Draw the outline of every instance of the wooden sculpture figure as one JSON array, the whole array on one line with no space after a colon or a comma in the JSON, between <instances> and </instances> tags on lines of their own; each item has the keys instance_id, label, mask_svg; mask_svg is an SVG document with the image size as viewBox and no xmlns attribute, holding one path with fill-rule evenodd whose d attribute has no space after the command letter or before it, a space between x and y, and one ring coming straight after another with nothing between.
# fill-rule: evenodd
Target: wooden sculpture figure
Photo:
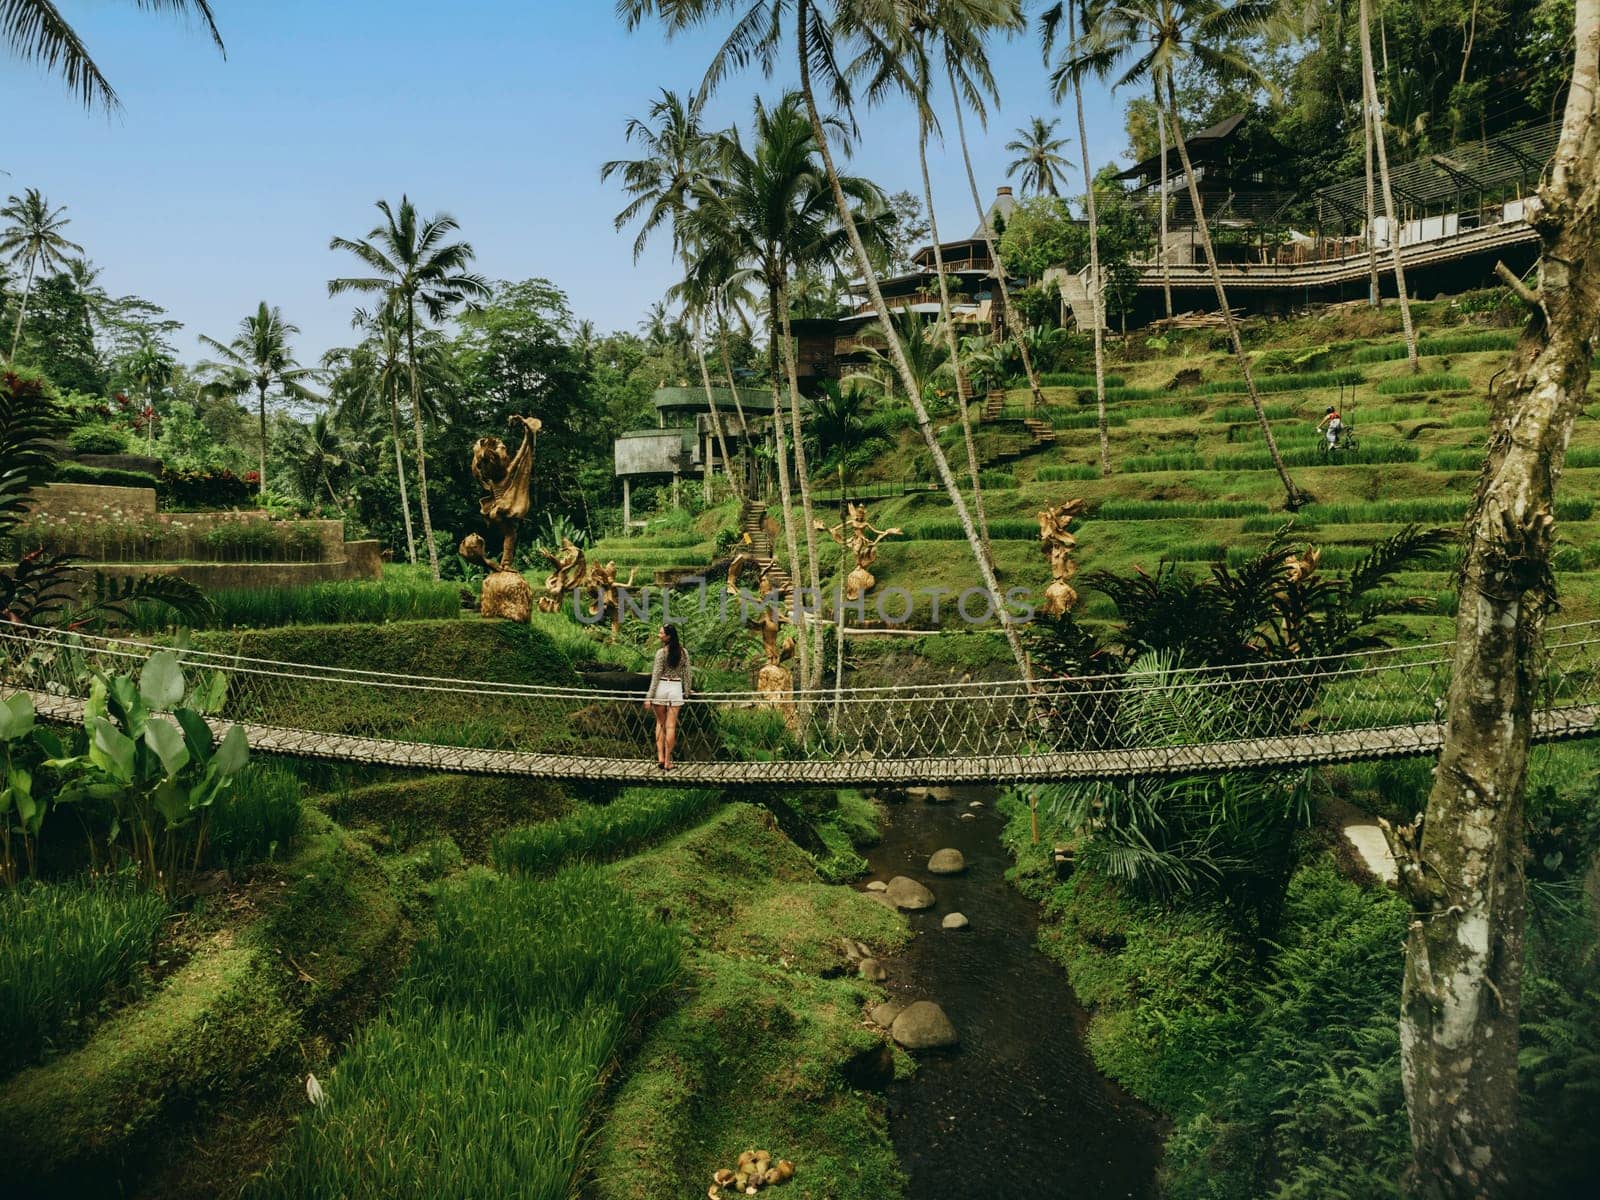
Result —
<instances>
[{"instance_id":1,"label":"wooden sculpture figure","mask_svg":"<svg viewBox=\"0 0 1600 1200\"><path fill-rule=\"evenodd\" d=\"M846 579L845 600L857 601L876 584L870 569L877 557L877 547L885 537L901 535L902 530L898 528L879 530L869 522L866 505L848 502L848 520L831 528L821 521L815 522L816 529L826 533L855 557L855 566Z\"/></svg>"},{"instance_id":2,"label":"wooden sculpture figure","mask_svg":"<svg viewBox=\"0 0 1600 1200\"><path fill-rule=\"evenodd\" d=\"M604 621L609 615L614 635L620 633L621 607L618 595L619 588L632 588L638 567L634 567L625 583L619 585L617 581L617 565L613 560L603 565L594 565L590 567L583 585L596 591L596 599L589 612L597 623Z\"/></svg>"},{"instance_id":3,"label":"wooden sculpture figure","mask_svg":"<svg viewBox=\"0 0 1600 1200\"><path fill-rule=\"evenodd\" d=\"M465 560L487 567L489 573L484 579L480 595L480 612L484 617L504 619L519 623L529 623L533 605L531 588L521 574L515 571L499 569L498 564L488 559L484 540L480 534L469 534L460 544L458 551Z\"/></svg>"},{"instance_id":4,"label":"wooden sculpture figure","mask_svg":"<svg viewBox=\"0 0 1600 1200\"><path fill-rule=\"evenodd\" d=\"M1077 565L1072 557L1077 543L1075 536L1068 530L1071 520L1082 512L1086 505L1083 499L1074 499L1039 512L1040 535L1044 551L1050 563L1052 582L1046 587L1042 609L1048 615L1059 617L1069 612L1079 598L1069 583L1076 573Z\"/></svg>"},{"instance_id":5,"label":"wooden sculpture figure","mask_svg":"<svg viewBox=\"0 0 1600 1200\"><path fill-rule=\"evenodd\" d=\"M496 569L506 571L513 570L517 536L517 522L526 517L530 507L530 490L536 435L543 425L536 417L512 416L508 423L523 428L523 440L515 455L509 454L506 446L498 437L479 438L474 445L471 463L472 474L487 494L480 499L480 508L491 531L501 537L501 547Z\"/></svg>"},{"instance_id":6,"label":"wooden sculpture figure","mask_svg":"<svg viewBox=\"0 0 1600 1200\"><path fill-rule=\"evenodd\" d=\"M771 576L776 565L775 560L768 560L761 566L759 586L761 604L758 614L748 625L761 636L766 659L757 676L757 691L762 697L760 706L778 709L792 728L795 721L792 674L782 663L793 654L794 644L792 640L780 648L779 637L784 624L792 622L780 603L775 602L776 587ZM730 580L736 579L730 566Z\"/></svg>"},{"instance_id":7,"label":"wooden sculpture figure","mask_svg":"<svg viewBox=\"0 0 1600 1200\"><path fill-rule=\"evenodd\" d=\"M537 553L555 565L555 570L546 578L544 586L545 594L537 601L540 612L553 613L558 611L565 596L582 585L587 573L587 566L583 550L567 537L563 537L559 553L553 553L540 545Z\"/></svg>"}]
</instances>

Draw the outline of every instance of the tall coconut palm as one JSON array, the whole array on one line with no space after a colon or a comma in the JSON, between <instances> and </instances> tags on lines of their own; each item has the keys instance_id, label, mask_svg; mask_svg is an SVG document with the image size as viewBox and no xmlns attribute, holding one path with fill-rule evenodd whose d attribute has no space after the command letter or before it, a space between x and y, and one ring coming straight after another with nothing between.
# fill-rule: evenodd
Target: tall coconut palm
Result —
<instances>
[{"instance_id":1,"label":"tall coconut palm","mask_svg":"<svg viewBox=\"0 0 1600 1200\"><path fill-rule=\"evenodd\" d=\"M691 227L697 242L758 270L766 293L769 355L780 490L787 548L796 578L801 579L799 541L794 531L787 459L792 450L801 503L806 549L806 587L817 596L820 573L792 342L789 335L789 278L796 269L836 261L846 244L831 206L828 181L820 161L819 144L799 98L791 93L770 107L757 99L749 145L735 128L717 137L715 174L697 186ZM846 176L842 182L857 206L883 207L881 192L867 180ZM820 674L820 653L814 659L805 637L801 637L801 678L809 688ZM782 384L788 379L789 431L784 430ZM816 623L815 639L820 647L820 623Z\"/></svg>"},{"instance_id":2,"label":"tall coconut palm","mask_svg":"<svg viewBox=\"0 0 1600 1200\"><path fill-rule=\"evenodd\" d=\"M3 0L0 4L0 39L17 59L40 64L63 79L88 108L116 109L120 105L115 92L78 35L62 16L52 0ZM208 0L132 0L135 7L148 11L166 11L198 15L219 51L226 54Z\"/></svg>"},{"instance_id":3,"label":"tall coconut palm","mask_svg":"<svg viewBox=\"0 0 1600 1200\"><path fill-rule=\"evenodd\" d=\"M1033 116L1028 125L1015 129L1016 137L1005 145L1005 149L1017 155L1008 166L1007 178L1019 177L1019 183L1024 193L1031 191L1037 195L1060 196L1057 179L1064 179L1068 160L1061 154L1071 139L1056 136L1059 119Z\"/></svg>"},{"instance_id":4,"label":"tall coconut palm","mask_svg":"<svg viewBox=\"0 0 1600 1200\"><path fill-rule=\"evenodd\" d=\"M852 76L865 76L868 100L893 90L905 93L917 108L919 123L919 163L940 298L940 325L944 331L957 389L958 409L972 490L977 532L986 557L992 558L979 463L968 405L972 397L970 383L962 367L927 157L928 140L937 127L931 101L933 90L932 72L935 55L943 57L971 94L999 102L983 39L990 26L1004 22L1010 6L990 0L916 0L883 10L892 18L881 26L863 24L853 31L866 47L851 67Z\"/></svg>"},{"instance_id":5,"label":"tall coconut palm","mask_svg":"<svg viewBox=\"0 0 1600 1200\"><path fill-rule=\"evenodd\" d=\"M353 292L376 295L392 305L405 324L408 378L410 383L420 511L433 579L440 578L438 547L434 539L429 506L421 381L417 358L418 310L431 321L440 322L456 307L486 297L491 289L483 278L467 269L475 254L469 242L448 240L460 228L453 216L443 213L421 220L413 204L403 195L397 212L383 199L376 204L384 219L361 240L333 237L329 248L351 252L372 274L329 280L329 295Z\"/></svg>"},{"instance_id":6,"label":"tall coconut palm","mask_svg":"<svg viewBox=\"0 0 1600 1200\"><path fill-rule=\"evenodd\" d=\"M1370 36L1369 0L1360 0L1358 13L1363 81L1363 104L1364 120L1376 152L1392 263L1407 350L1408 364L1413 373L1420 373L1417 339L1412 319L1402 258L1400 232L1389 173L1387 149L1379 103ZM1370 196L1371 182L1369 162L1368 190ZM1369 243L1372 230L1369 224Z\"/></svg>"},{"instance_id":7,"label":"tall coconut palm","mask_svg":"<svg viewBox=\"0 0 1600 1200\"><path fill-rule=\"evenodd\" d=\"M1166 113L1179 154L1198 231L1224 325L1271 458L1284 489L1286 506L1295 511L1309 500L1290 476L1270 426L1227 296L1189 154L1178 108L1175 78L1178 66L1193 60L1219 76L1262 81L1259 72L1241 56L1221 47L1227 38L1260 28L1272 13L1271 5L1250 0L1122 0L1089 10L1093 24L1067 50L1051 76L1058 95L1088 73L1104 77L1115 74L1114 88L1152 82L1164 98Z\"/></svg>"},{"instance_id":8,"label":"tall coconut palm","mask_svg":"<svg viewBox=\"0 0 1600 1200\"><path fill-rule=\"evenodd\" d=\"M214 377L209 389L214 395L243 396L255 390L258 406L259 471L258 494L264 498L268 489L267 460L268 441L267 418L267 396L274 386L287 398L311 401L319 399L305 385L321 376L318 369L299 366L290 347L290 339L301 331L284 317L280 309L261 301L255 313L242 319L237 333L228 344L202 334L200 342L219 357L198 364Z\"/></svg>"},{"instance_id":9,"label":"tall coconut palm","mask_svg":"<svg viewBox=\"0 0 1600 1200\"><path fill-rule=\"evenodd\" d=\"M1098 437L1102 478L1111 474L1108 422L1105 394L1104 344L1105 281L1101 273L1099 259L1098 220L1094 182L1088 148L1081 80L1074 77L1071 81L1078 127L1085 192L1085 208L1089 231L1090 269L1090 294L1092 302ZM1069 42L1076 42L1079 11L1079 0L1068 0L1047 10L1042 20L1047 57L1056 26L1063 11L1066 15ZM1165 165L1165 149L1161 163Z\"/></svg>"},{"instance_id":10,"label":"tall coconut palm","mask_svg":"<svg viewBox=\"0 0 1600 1200\"><path fill-rule=\"evenodd\" d=\"M734 17L732 28L709 65L701 90L711 92L730 71L756 62L769 76L786 52L786 17L792 7L795 33L789 46L799 70L801 94L813 129L838 216L875 315L886 328L893 324L865 241L858 226L827 137L813 82L813 65L819 70L835 104L847 109L852 96L842 70L833 25L819 17L811 0L619 0L618 10L632 29L649 16L659 17L669 36L729 13ZM1001 601L1003 594L954 475L939 444L903 352L891 332L889 347L897 374L909 395L937 474L970 545L983 584L995 601L997 615L1021 675L1031 680L1031 669L1013 617Z\"/></svg>"},{"instance_id":11,"label":"tall coconut palm","mask_svg":"<svg viewBox=\"0 0 1600 1200\"><path fill-rule=\"evenodd\" d=\"M625 140L639 145L643 154L635 160L611 160L601 167L602 182L618 175L630 202L614 219L618 231L639 217L643 221L633 247L636 262L644 251L650 235L664 223L671 226L675 254L683 265L686 283L692 273L689 244L684 235L685 215L695 180L705 173L709 141L701 123L701 98L685 98L665 88L650 107L648 119L630 118L625 127ZM703 316L712 299L708 291L691 287L682 297L693 324L691 339L700 372L714 434L727 473L728 450L705 356L703 337ZM738 481L728 472L737 492Z\"/></svg>"},{"instance_id":12,"label":"tall coconut palm","mask_svg":"<svg viewBox=\"0 0 1600 1200\"><path fill-rule=\"evenodd\" d=\"M71 221L65 217L65 206L52 209L38 189L28 188L21 197L12 194L0 214L6 225L0 231L0 253L24 271L24 282L8 358L15 358L33 281L37 270L54 271L67 262L72 254L83 254L82 247L67 239L62 231Z\"/></svg>"}]
</instances>

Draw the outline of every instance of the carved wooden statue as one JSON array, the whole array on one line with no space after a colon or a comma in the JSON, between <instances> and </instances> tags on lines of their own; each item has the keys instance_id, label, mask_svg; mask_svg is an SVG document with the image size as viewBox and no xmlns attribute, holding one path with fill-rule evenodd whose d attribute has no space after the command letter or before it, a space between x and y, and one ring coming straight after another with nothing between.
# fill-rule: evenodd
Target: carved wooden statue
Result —
<instances>
[{"instance_id":1,"label":"carved wooden statue","mask_svg":"<svg viewBox=\"0 0 1600 1200\"><path fill-rule=\"evenodd\" d=\"M481 534L469 534L460 544L458 551L465 560L489 568L480 592L480 613L487 618L498 618L520 623L529 623L533 606L532 589L518 572L499 569L497 564L487 558L486 546Z\"/></svg>"},{"instance_id":2,"label":"carved wooden statue","mask_svg":"<svg viewBox=\"0 0 1600 1200\"><path fill-rule=\"evenodd\" d=\"M538 554L555 565L555 570L546 577L544 586L545 594L539 598L538 607L541 612L552 613L558 611L565 596L582 585L588 572L583 550L568 538L563 536L560 553L553 553L542 546L538 548Z\"/></svg>"},{"instance_id":3,"label":"carved wooden statue","mask_svg":"<svg viewBox=\"0 0 1600 1200\"><path fill-rule=\"evenodd\" d=\"M480 499L480 508L491 531L501 537L500 556L493 566L500 571L513 570L517 536L517 523L527 516L530 506L530 490L536 435L543 425L536 417L512 416L509 423L523 428L523 441L514 456L500 439L492 437L479 438L474 445L471 463L472 474L487 494Z\"/></svg>"},{"instance_id":4,"label":"carved wooden statue","mask_svg":"<svg viewBox=\"0 0 1600 1200\"><path fill-rule=\"evenodd\" d=\"M1077 541L1069 529L1070 522L1087 507L1083 499L1074 499L1039 512L1040 535L1044 551L1050 563L1052 581L1045 590L1043 610L1046 614L1059 617L1069 612L1079 596L1069 583L1078 570L1073 557Z\"/></svg>"},{"instance_id":5,"label":"carved wooden statue","mask_svg":"<svg viewBox=\"0 0 1600 1200\"><path fill-rule=\"evenodd\" d=\"M876 580L869 569L876 561L878 544L886 537L900 535L903 531L898 528L879 530L869 522L866 505L849 502L847 521L831 528L821 521L815 522L816 528L826 533L847 550L855 558L855 566L846 579L845 600L857 601L876 584Z\"/></svg>"},{"instance_id":6,"label":"carved wooden statue","mask_svg":"<svg viewBox=\"0 0 1600 1200\"><path fill-rule=\"evenodd\" d=\"M596 564L590 566L583 586L596 590L596 599L590 610L590 614L598 622L604 621L609 616L614 634L620 633L621 607L618 595L619 588L632 588L638 568L634 567L625 583L619 585L617 581L617 565L613 560L603 565Z\"/></svg>"}]
</instances>

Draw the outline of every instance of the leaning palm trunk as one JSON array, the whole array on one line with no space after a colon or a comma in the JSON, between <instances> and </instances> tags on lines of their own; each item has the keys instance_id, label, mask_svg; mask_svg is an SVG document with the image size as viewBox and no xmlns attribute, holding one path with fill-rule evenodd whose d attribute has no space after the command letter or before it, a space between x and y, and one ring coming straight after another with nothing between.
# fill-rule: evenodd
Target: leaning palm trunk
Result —
<instances>
[{"instance_id":1,"label":"leaning palm trunk","mask_svg":"<svg viewBox=\"0 0 1600 1200\"><path fill-rule=\"evenodd\" d=\"M400 425L399 406L392 379L386 389L388 393L400 504L402 511L409 563L415 567L417 560L415 541L403 460L403 442Z\"/></svg>"},{"instance_id":2,"label":"leaning palm trunk","mask_svg":"<svg viewBox=\"0 0 1600 1200\"><path fill-rule=\"evenodd\" d=\"M1045 401L1031 355L1023 335L1022 323L1011 303L1004 265L995 236L981 198L965 132L961 98L956 85L953 63L946 61L960 144L971 194L980 223L980 230L993 265L1001 306L1002 317L1014 334L1034 404L1043 407Z\"/></svg>"},{"instance_id":3,"label":"leaning palm trunk","mask_svg":"<svg viewBox=\"0 0 1600 1200\"><path fill-rule=\"evenodd\" d=\"M729 468L730 460L718 409L716 405L712 383L706 360L703 343L703 322L696 313L694 336L697 360L699 366L718 452L721 456L725 476L729 479L736 496L743 498L743 488ZM713 474L708 463L706 475L708 490Z\"/></svg>"},{"instance_id":4,"label":"leaning palm trunk","mask_svg":"<svg viewBox=\"0 0 1600 1200\"><path fill-rule=\"evenodd\" d=\"M874 270L842 188L813 91L809 59L806 53L809 0L797 0L796 14L799 69L802 95L823 161L838 212L865 283L876 316L886 332L889 351L898 376L911 401L916 418L940 480L949 497L978 566L982 581L993 600L997 616L1022 678L1032 687L1031 667L1013 619L948 462L934 434L926 408L893 324Z\"/></svg>"},{"instance_id":5,"label":"leaning palm trunk","mask_svg":"<svg viewBox=\"0 0 1600 1200\"><path fill-rule=\"evenodd\" d=\"M740 424L741 444L741 469L745 486L753 486L750 464L752 451L750 440L750 430L737 385L733 374L727 342L726 328L722 325L719 329L720 357L725 379L733 397L736 413Z\"/></svg>"},{"instance_id":6,"label":"leaning palm trunk","mask_svg":"<svg viewBox=\"0 0 1600 1200\"><path fill-rule=\"evenodd\" d=\"M267 492L267 453L268 433L266 415L266 397L267 383L258 381L258 430L259 444L258 477L258 497L264 502Z\"/></svg>"},{"instance_id":7,"label":"leaning palm trunk","mask_svg":"<svg viewBox=\"0 0 1600 1200\"><path fill-rule=\"evenodd\" d=\"M1086 192L1085 201L1089 232L1091 291L1094 325L1093 336L1094 340L1097 422L1102 478L1112 473L1109 451L1108 419L1105 392L1104 347L1104 286L1101 274L1098 250L1097 208L1087 140L1087 131L1080 83L1075 78L1073 88ZM1067 6L1069 21L1069 37L1076 42L1076 7L1070 0ZM1170 285L1167 290L1167 301L1170 316ZM1164 180L1165 155L1163 151L1162 163Z\"/></svg>"},{"instance_id":8,"label":"leaning palm trunk","mask_svg":"<svg viewBox=\"0 0 1600 1200\"><path fill-rule=\"evenodd\" d=\"M1156 90L1156 116L1160 149L1160 238L1159 257L1162 273L1165 316L1170 320L1173 315L1172 292L1168 243L1168 182L1167 161L1168 147L1165 118L1161 107L1159 85Z\"/></svg>"},{"instance_id":9,"label":"leaning palm trunk","mask_svg":"<svg viewBox=\"0 0 1600 1200\"><path fill-rule=\"evenodd\" d=\"M782 511L781 517L792 587L797 593L801 586L801 560L792 515L792 494L788 462L787 437L784 430L780 354L778 342L780 335L780 288L776 282L769 282L769 369L780 503ZM796 624L796 643L802 687L810 677L810 646L801 623L805 599L803 594L797 594L790 612Z\"/></svg>"},{"instance_id":10,"label":"leaning palm trunk","mask_svg":"<svg viewBox=\"0 0 1600 1200\"><path fill-rule=\"evenodd\" d=\"M919 160L940 293L940 320L944 327L952 368L956 375L957 401L973 494L977 528L985 553L993 561L981 482L981 469L976 450L970 415L968 410L969 390L965 385L965 377L960 361L948 283L945 272L926 152L929 127L927 112L919 103Z\"/></svg>"},{"instance_id":11,"label":"leaning palm trunk","mask_svg":"<svg viewBox=\"0 0 1600 1200\"><path fill-rule=\"evenodd\" d=\"M786 289L782 297L781 318L783 360L787 379L796 475L801 497L808 573L807 582L811 602L820 608L822 601L821 574L805 442L800 412L796 359L791 333L788 293ZM813 639L811 666L816 675L805 679L804 687L808 691L817 688L824 667L823 624L819 616L810 620L809 631Z\"/></svg>"},{"instance_id":12,"label":"leaning palm trunk","mask_svg":"<svg viewBox=\"0 0 1600 1200\"><path fill-rule=\"evenodd\" d=\"M1378 98L1371 47L1368 0L1360 0L1359 15L1363 77L1364 107L1375 146L1398 300L1407 348L1408 364L1413 374L1420 373L1417 340L1411 313L1402 259L1400 229L1397 218L1389 172L1386 142L1378 109Z\"/></svg>"},{"instance_id":13,"label":"leaning palm trunk","mask_svg":"<svg viewBox=\"0 0 1600 1200\"><path fill-rule=\"evenodd\" d=\"M438 549L433 536L427 483L425 441L419 376L417 367L414 332L414 314L408 308L407 334L410 384L413 414L420 514L432 577L437 582L441 577Z\"/></svg>"},{"instance_id":14,"label":"leaning palm trunk","mask_svg":"<svg viewBox=\"0 0 1600 1200\"><path fill-rule=\"evenodd\" d=\"M1558 145L1531 220L1541 239L1540 283L1535 291L1501 270L1531 312L1501 385L1492 389L1488 451L1469 522L1444 741L1422 825L1392 831L1402 891L1411 904L1401 1016L1402 1071L1413 1143L1412 1194L1430 1198L1504 1198L1526 1194L1517 1163L1517 1043L1526 914L1523 797L1534 704L1541 688L1543 624L1554 600L1549 558L1555 538L1554 503L1571 433L1587 399L1600 284L1600 0L1576 0L1574 72Z\"/></svg>"},{"instance_id":15,"label":"leaning palm trunk","mask_svg":"<svg viewBox=\"0 0 1600 1200\"><path fill-rule=\"evenodd\" d=\"M1275 439L1243 348L1237 322L1231 311L1209 232L1178 113L1175 87L1169 74L1165 81L1168 100L1168 116L1186 180L1195 219L1223 320L1271 459L1286 493L1286 505L1292 512L1310 500L1295 484L1289 474Z\"/></svg>"},{"instance_id":16,"label":"leaning palm trunk","mask_svg":"<svg viewBox=\"0 0 1600 1200\"><path fill-rule=\"evenodd\" d=\"M20 342L20 333L22 328L31 291L31 283L34 273L37 257L30 256L26 274L24 287L20 300L18 313L14 328L11 350L9 357L14 361Z\"/></svg>"},{"instance_id":17,"label":"leaning palm trunk","mask_svg":"<svg viewBox=\"0 0 1600 1200\"><path fill-rule=\"evenodd\" d=\"M1370 307L1381 308L1382 302L1376 242L1376 220L1375 173L1373 151L1373 130L1371 121L1364 118L1365 196L1365 236L1368 263L1370 298ZM1367 108L1363 102L1363 112Z\"/></svg>"}]
</instances>

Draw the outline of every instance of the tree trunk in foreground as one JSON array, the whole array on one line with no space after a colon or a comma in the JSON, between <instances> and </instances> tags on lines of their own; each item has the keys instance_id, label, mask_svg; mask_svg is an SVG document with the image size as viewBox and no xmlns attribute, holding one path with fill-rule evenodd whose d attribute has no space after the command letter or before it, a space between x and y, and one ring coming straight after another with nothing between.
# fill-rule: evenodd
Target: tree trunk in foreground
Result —
<instances>
[{"instance_id":1,"label":"tree trunk in foreground","mask_svg":"<svg viewBox=\"0 0 1600 1200\"><path fill-rule=\"evenodd\" d=\"M801 561L792 515L792 495L788 462L787 438L785 434L779 345L780 331L780 289L775 272L768 281L769 311L769 370L773 408L772 415L775 438L781 517L795 602L790 611L796 623L796 645L802 690L810 676L810 651L805 629L799 623L803 621L804 596L800 594L802 583Z\"/></svg>"},{"instance_id":2,"label":"tree trunk in foreground","mask_svg":"<svg viewBox=\"0 0 1600 1200\"><path fill-rule=\"evenodd\" d=\"M1165 80L1168 102L1168 116L1184 172L1197 226L1223 320L1274 467L1285 489L1287 509L1294 512L1311 499L1298 488L1289 475L1270 425L1243 347L1237 323L1231 311L1211 239L1178 112L1175 89L1170 73Z\"/></svg>"},{"instance_id":3,"label":"tree trunk in foreground","mask_svg":"<svg viewBox=\"0 0 1600 1200\"><path fill-rule=\"evenodd\" d=\"M1156 116L1160 149L1160 235L1159 258L1162 271L1165 317L1170 320L1173 314L1170 262L1168 251L1168 183L1167 160L1168 148L1165 119L1161 104L1159 85L1156 89Z\"/></svg>"},{"instance_id":4,"label":"tree trunk in foreground","mask_svg":"<svg viewBox=\"0 0 1600 1200\"><path fill-rule=\"evenodd\" d=\"M433 536L426 471L424 426L420 398L420 382L417 368L414 332L414 314L408 309L407 333L410 383L412 399L420 514L432 578L437 582L441 578L438 549Z\"/></svg>"},{"instance_id":5,"label":"tree trunk in foreground","mask_svg":"<svg viewBox=\"0 0 1600 1200\"><path fill-rule=\"evenodd\" d=\"M267 485L267 443L266 398L267 382L258 380L258 426L259 448L258 483L258 498L264 505Z\"/></svg>"},{"instance_id":6,"label":"tree trunk in foreground","mask_svg":"<svg viewBox=\"0 0 1600 1200\"><path fill-rule=\"evenodd\" d=\"M1364 236L1366 243L1369 277L1370 307L1381 309L1382 303L1376 244L1376 218L1375 175L1372 122L1364 117L1365 199L1365 223Z\"/></svg>"},{"instance_id":7,"label":"tree trunk in foreground","mask_svg":"<svg viewBox=\"0 0 1600 1200\"><path fill-rule=\"evenodd\" d=\"M1087 137L1087 131L1080 83L1075 77L1073 88L1085 187L1085 202L1089 233L1092 308L1094 313L1094 345L1097 418L1101 477L1108 477L1112 472L1109 450L1108 418L1105 395L1103 279L1101 275L1098 248L1097 208ZM1069 40L1076 42L1076 7L1070 1L1067 6L1069 23ZM1170 317L1170 280L1166 287L1166 301ZM1162 166L1164 171L1166 157L1163 151Z\"/></svg>"},{"instance_id":8,"label":"tree trunk in foreground","mask_svg":"<svg viewBox=\"0 0 1600 1200\"><path fill-rule=\"evenodd\" d=\"M31 284L37 259L30 257L25 279L24 289L20 299L18 314L15 324L9 358L14 362L20 341L20 333L23 325L31 291Z\"/></svg>"},{"instance_id":9,"label":"tree trunk in foreground","mask_svg":"<svg viewBox=\"0 0 1600 1200\"><path fill-rule=\"evenodd\" d=\"M987 219L987 212L981 198L966 136L961 97L956 84L953 64L946 61L960 144L971 194L980 223L980 229L992 262L1003 317L1013 331L1034 404L1043 408L1045 401L1031 355L1023 337L1024 332L1020 318L1015 318L997 238Z\"/></svg>"},{"instance_id":10,"label":"tree trunk in foreground","mask_svg":"<svg viewBox=\"0 0 1600 1200\"><path fill-rule=\"evenodd\" d=\"M399 408L393 385L387 388L395 453L399 498L402 509L409 564L414 565L418 562L403 463L403 442L400 425Z\"/></svg>"},{"instance_id":11,"label":"tree trunk in foreground","mask_svg":"<svg viewBox=\"0 0 1600 1200\"><path fill-rule=\"evenodd\" d=\"M780 309L783 359L787 381L796 475L801 497L808 574L807 583L813 603L820 607L822 603L822 583L809 473L800 408L796 360L789 315L789 296L785 288ZM813 640L811 665L814 675L804 679L803 686L806 691L814 690L819 684L824 667L823 625L819 617L800 631L802 636L810 634Z\"/></svg>"},{"instance_id":12,"label":"tree trunk in foreground","mask_svg":"<svg viewBox=\"0 0 1600 1200\"><path fill-rule=\"evenodd\" d=\"M1031 687L1033 679L1028 657L983 544L978 536L947 459L934 434L926 408L896 332L874 270L840 184L839 178L813 91L809 59L805 52L810 0L797 0L796 14L799 69L802 95L818 143L838 214L845 229L876 315L885 331L889 351L902 384L911 401L918 424L940 481L949 497L977 564L982 582L993 600L997 616L1022 679Z\"/></svg>"},{"instance_id":13,"label":"tree trunk in foreground","mask_svg":"<svg viewBox=\"0 0 1600 1200\"><path fill-rule=\"evenodd\" d=\"M1600 0L1576 0L1576 64L1559 144L1530 221L1542 239L1538 291L1516 286L1533 311L1502 382L1492 393L1488 454L1469 521L1445 739L1421 830L1412 825L1393 831L1402 891L1411 904L1401 1018L1402 1071L1415 1153L1409 1181L1413 1193L1433 1200L1522 1196L1517 1162L1517 1044L1526 906L1522 802L1532 717L1540 681L1543 623L1554 597L1549 561L1554 535L1553 502L1574 423L1586 401L1600 291L1600 108Z\"/></svg>"},{"instance_id":14,"label":"tree trunk in foreground","mask_svg":"<svg viewBox=\"0 0 1600 1200\"><path fill-rule=\"evenodd\" d=\"M981 469L976 450L968 404L969 398L964 387L948 283L945 272L926 152L929 127L928 111L919 104L919 160L940 292L940 319L944 329L952 366L957 382L957 405L960 417L970 478L972 483L977 532L992 563L992 553L980 477Z\"/></svg>"},{"instance_id":15,"label":"tree trunk in foreground","mask_svg":"<svg viewBox=\"0 0 1600 1200\"><path fill-rule=\"evenodd\" d=\"M1369 0L1360 0L1359 17L1363 74L1364 105L1376 151L1398 299L1408 354L1408 364L1413 374L1420 373L1416 333L1413 325L1400 245L1400 226L1397 219L1389 173L1387 150L1379 109L1370 35Z\"/></svg>"},{"instance_id":16,"label":"tree trunk in foreground","mask_svg":"<svg viewBox=\"0 0 1600 1200\"><path fill-rule=\"evenodd\" d=\"M704 330L702 318L696 313L694 336L697 357L716 443L722 459L724 472L738 498L743 499L743 489L732 470L720 415L715 402L712 382L705 356L703 340ZM709 469L707 475L708 482L713 474Z\"/></svg>"}]
</instances>

